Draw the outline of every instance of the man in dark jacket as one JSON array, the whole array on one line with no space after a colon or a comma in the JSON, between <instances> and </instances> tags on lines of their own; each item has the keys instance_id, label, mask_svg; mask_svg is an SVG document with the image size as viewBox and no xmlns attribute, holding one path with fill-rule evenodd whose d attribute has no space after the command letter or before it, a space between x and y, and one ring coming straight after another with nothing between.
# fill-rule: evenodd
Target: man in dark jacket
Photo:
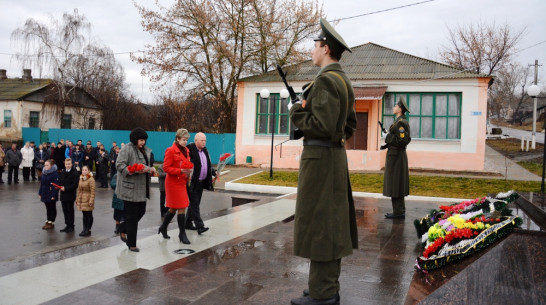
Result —
<instances>
[{"instance_id":1,"label":"man in dark jacket","mask_svg":"<svg viewBox=\"0 0 546 305\"><path fill-rule=\"evenodd\" d=\"M209 228L204 226L204 223L200 215L200 204L204 188L213 192L213 182L216 176L216 170L212 168L209 154L206 145L206 135L200 132L195 135L194 142L187 146L190 152L190 157L191 161L194 165L194 170L191 178L191 182L188 191L188 195L190 203L187 214L186 223L186 229L197 230L198 234L206 232Z\"/></svg>"},{"instance_id":2,"label":"man in dark jacket","mask_svg":"<svg viewBox=\"0 0 546 305\"><path fill-rule=\"evenodd\" d=\"M90 171L92 171L96 156L95 151L95 150L92 146L91 141L88 140L86 144L86 146L84 150L84 162L83 160L84 165L87 165Z\"/></svg>"},{"instance_id":3,"label":"man in dark jacket","mask_svg":"<svg viewBox=\"0 0 546 305\"><path fill-rule=\"evenodd\" d=\"M20 163L21 164L22 160L22 156L21 152L17 149L17 144L12 142L11 149L7 150L5 160L6 158L6 163L8 163L8 185L11 184L12 180L12 175L14 184L18 184L19 183L18 172Z\"/></svg>"},{"instance_id":4,"label":"man in dark jacket","mask_svg":"<svg viewBox=\"0 0 546 305\"><path fill-rule=\"evenodd\" d=\"M62 186L60 196L61 203L66 225L64 228L59 231L69 233L74 231L74 202L76 198L80 177L79 173L73 166L71 158L67 158L64 162L65 169L62 170L60 174L60 185Z\"/></svg>"},{"instance_id":5,"label":"man in dark jacket","mask_svg":"<svg viewBox=\"0 0 546 305\"><path fill-rule=\"evenodd\" d=\"M320 19L322 31L319 38L315 38L315 45L312 51L312 63L321 69L313 81L304 91L304 102L296 101L289 106L291 122L304 134L303 147L300 164L294 225L294 255L310 259L309 282L309 289L304 291L304 296L290 300L292 305L324 304L340 304L339 279L341 271L341 258L352 254L352 249L357 248L358 241L356 223L356 216L349 177L347 156L344 145L346 140L352 136L356 127L356 114L354 108L354 92L350 81L342 69L339 61L343 52L350 49L341 37L325 19Z\"/></svg>"},{"instance_id":6,"label":"man in dark jacket","mask_svg":"<svg viewBox=\"0 0 546 305\"><path fill-rule=\"evenodd\" d=\"M55 163L60 171L64 168L64 164L66 147L62 144L65 141L61 140L57 145L57 146L54 150L52 155L50 155L53 160L54 158Z\"/></svg>"}]
</instances>

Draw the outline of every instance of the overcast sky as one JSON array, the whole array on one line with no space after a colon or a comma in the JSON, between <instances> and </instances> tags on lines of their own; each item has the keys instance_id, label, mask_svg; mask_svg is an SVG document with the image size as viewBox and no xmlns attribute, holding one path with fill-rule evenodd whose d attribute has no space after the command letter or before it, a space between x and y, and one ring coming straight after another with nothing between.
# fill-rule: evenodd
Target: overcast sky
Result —
<instances>
[{"instance_id":1,"label":"overcast sky","mask_svg":"<svg viewBox=\"0 0 546 305\"><path fill-rule=\"evenodd\" d=\"M515 30L520 30L526 27L526 34L519 46L522 51L518 54L517 61L524 65L533 64L535 59L539 59L539 78L544 78L546 55L546 0L435 0L417 5L340 21L335 27L351 47L371 42L406 53L421 57L437 60L440 47L448 44L448 27L453 28L473 22L495 22L499 24L507 23ZM17 52L10 39L12 31L23 25L26 19L33 18L45 22L50 14L60 21L64 12L72 12L75 7L92 23L91 36L101 41L116 53L143 50L145 44L153 42L150 35L142 30L139 15L131 0L97 0L91 1L69 0L50 0L46 1L24 0L0 0L0 69L6 69L9 77L21 77L22 67L9 55ZM366 14L420 2L427 0L323 0L324 8L328 20L343 18ZM150 84L148 80L140 76L141 67L130 60L128 54L120 54L115 56L124 68L131 93L147 102L152 102L153 97L149 89ZM137 0L138 3L152 3L152 0ZM161 0L163 4L169 0Z\"/></svg>"}]
</instances>

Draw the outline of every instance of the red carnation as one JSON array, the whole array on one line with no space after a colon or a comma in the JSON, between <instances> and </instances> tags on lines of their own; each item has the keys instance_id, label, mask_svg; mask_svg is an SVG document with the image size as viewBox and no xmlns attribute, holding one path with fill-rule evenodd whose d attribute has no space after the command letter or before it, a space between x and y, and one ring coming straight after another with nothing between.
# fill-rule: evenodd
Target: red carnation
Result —
<instances>
[{"instance_id":1,"label":"red carnation","mask_svg":"<svg viewBox=\"0 0 546 305\"><path fill-rule=\"evenodd\" d=\"M219 160L221 161L225 161L227 158L231 157L231 154L229 153L224 153L220 158Z\"/></svg>"}]
</instances>

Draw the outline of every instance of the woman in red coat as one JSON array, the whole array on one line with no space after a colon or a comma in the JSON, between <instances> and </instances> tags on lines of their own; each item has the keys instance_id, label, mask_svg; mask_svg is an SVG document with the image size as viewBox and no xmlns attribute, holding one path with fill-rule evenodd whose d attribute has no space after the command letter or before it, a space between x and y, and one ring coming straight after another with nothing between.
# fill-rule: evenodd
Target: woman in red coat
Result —
<instances>
[{"instance_id":1,"label":"woman in red coat","mask_svg":"<svg viewBox=\"0 0 546 305\"><path fill-rule=\"evenodd\" d=\"M166 202L166 207L169 208L162 224L159 228L158 234L161 233L166 240L170 238L167 234L167 227L178 211L177 219L179 230L179 240L185 244L190 244L185 231L185 210L189 205L189 201L187 191L187 185L192 175L193 165L190 161L189 151L186 145L189 138L189 132L185 129L179 129L176 133L175 140L172 146L166 149L163 166L163 170L167 174L165 182Z\"/></svg>"}]
</instances>

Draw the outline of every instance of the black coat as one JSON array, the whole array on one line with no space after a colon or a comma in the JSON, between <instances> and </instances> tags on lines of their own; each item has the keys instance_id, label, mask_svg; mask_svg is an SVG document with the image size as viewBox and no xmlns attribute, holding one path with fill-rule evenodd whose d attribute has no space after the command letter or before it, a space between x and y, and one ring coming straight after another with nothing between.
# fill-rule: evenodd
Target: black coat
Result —
<instances>
[{"instance_id":1,"label":"black coat","mask_svg":"<svg viewBox=\"0 0 546 305\"><path fill-rule=\"evenodd\" d=\"M186 146L189 149L191 162L194 164L194 169L189 190L187 191L192 191L192 186L198 182L201 170L201 161L198 150L194 142ZM209 154L206 146L203 150L206 156L208 169L207 176L205 180L203 180L203 188L208 190L213 191L212 176L216 176L216 169L212 168Z\"/></svg>"},{"instance_id":2,"label":"black coat","mask_svg":"<svg viewBox=\"0 0 546 305\"><path fill-rule=\"evenodd\" d=\"M60 201L75 201L78 187L80 179L80 172L77 171L75 167L71 167L73 168L68 172L64 168L60 174L60 185L65 187L65 190L60 192Z\"/></svg>"},{"instance_id":3,"label":"black coat","mask_svg":"<svg viewBox=\"0 0 546 305\"><path fill-rule=\"evenodd\" d=\"M44 170L41 178L39 191L38 193L40 196L42 202L56 202L58 199L58 189L51 184L52 183L59 184L59 176L57 170L58 170L56 165L54 165L48 170Z\"/></svg>"},{"instance_id":4,"label":"black coat","mask_svg":"<svg viewBox=\"0 0 546 305\"><path fill-rule=\"evenodd\" d=\"M408 160L406 152L406 146L411 142L410 127L405 115L400 115L389 128L389 133L386 137L385 142L388 146L384 174L384 180L383 195L388 197L399 198L409 195L409 177Z\"/></svg>"}]
</instances>

